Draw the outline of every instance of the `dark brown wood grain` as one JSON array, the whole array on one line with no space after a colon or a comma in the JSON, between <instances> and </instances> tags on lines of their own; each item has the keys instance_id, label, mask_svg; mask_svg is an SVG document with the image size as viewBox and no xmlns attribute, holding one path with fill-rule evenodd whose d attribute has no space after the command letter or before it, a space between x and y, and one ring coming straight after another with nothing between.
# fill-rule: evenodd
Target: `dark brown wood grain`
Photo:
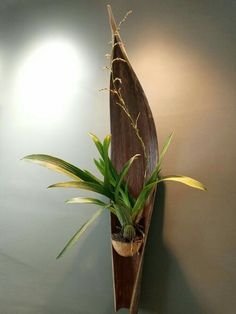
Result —
<instances>
[{"instance_id":1,"label":"dark brown wood grain","mask_svg":"<svg viewBox=\"0 0 236 314\"><path fill-rule=\"evenodd\" d=\"M145 166L146 168L146 179L155 167L157 162L158 154L157 136L154 122L148 102L140 83L129 61L115 23L110 6L108 9L113 37L113 44L112 61L112 70L110 84L110 118L112 139L111 146L111 159L118 172L124 164L131 157L136 154L142 155L134 163L127 178L129 189L134 197L137 197L144 183L145 177ZM117 310L121 308L130 308L130 314L137 314L138 308L144 251L154 203L155 192L154 190L145 207L141 221L145 235L144 243L139 254L132 257L121 257L112 248L115 309ZM120 88L121 94L130 114L134 120L139 116L137 125L142 139L145 145L148 158L147 166L142 147L138 139L127 115L121 107L117 104L119 101L116 94L111 91ZM117 232L117 227L119 224L115 216L111 215L111 232ZM114 86L114 79L119 78L115 83L118 86Z\"/></svg>"}]
</instances>

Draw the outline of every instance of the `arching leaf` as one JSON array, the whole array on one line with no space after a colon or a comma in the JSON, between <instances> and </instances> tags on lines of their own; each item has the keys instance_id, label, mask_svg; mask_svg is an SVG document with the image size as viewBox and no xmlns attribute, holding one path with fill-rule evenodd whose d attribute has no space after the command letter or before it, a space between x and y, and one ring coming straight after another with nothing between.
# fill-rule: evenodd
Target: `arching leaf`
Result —
<instances>
[{"instance_id":1,"label":"arching leaf","mask_svg":"<svg viewBox=\"0 0 236 314\"><path fill-rule=\"evenodd\" d=\"M109 205L105 203L98 199L92 198L76 197L74 198L72 198L66 201L66 203L71 204L93 204L101 206L105 206Z\"/></svg>"},{"instance_id":2,"label":"arching leaf","mask_svg":"<svg viewBox=\"0 0 236 314\"><path fill-rule=\"evenodd\" d=\"M80 238L90 225L103 213L104 209L105 208L101 208L85 223L82 226L73 236L68 242L66 245L59 254L58 253L57 259L63 256L67 250L71 248L71 247L75 245L75 244Z\"/></svg>"},{"instance_id":3,"label":"arching leaf","mask_svg":"<svg viewBox=\"0 0 236 314\"><path fill-rule=\"evenodd\" d=\"M89 182L77 181L70 181L68 182L63 182L50 185L48 188L75 188L87 190L106 196L109 198L113 199L113 195L110 192L110 191L106 189L102 186L94 183Z\"/></svg>"},{"instance_id":4,"label":"arching leaf","mask_svg":"<svg viewBox=\"0 0 236 314\"><path fill-rule=\"evenodd\" d=\"M174 181L179 182L191 187L205 191L207 190L205 186L200 182L190 177L185 176L181 176L174 175L170 176L166 176L162 177L158 180L158 183L162 181Z\"/></svg>"},{"instance_id":5,"label":"arching leaf","mask_svg":"<svg viewBox=\"0 0 236 314\"><path fill-rule=\"evenodd\" d=\"M38 164L54 171L65 174L70 177L74 179L80 179L87 182L99 183L99 179L96 178L87 172L85 172L79 168L61 159L49 155L41 154L34 154L26 156L23 159L30 162Z\"/></svg>"}]
</instances>

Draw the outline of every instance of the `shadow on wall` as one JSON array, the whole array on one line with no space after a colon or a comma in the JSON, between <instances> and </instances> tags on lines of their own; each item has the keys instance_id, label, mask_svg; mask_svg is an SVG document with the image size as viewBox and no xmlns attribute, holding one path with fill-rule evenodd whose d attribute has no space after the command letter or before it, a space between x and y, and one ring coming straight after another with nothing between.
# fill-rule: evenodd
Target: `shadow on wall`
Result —
<instances>
[{"instance_id":1,"label":"shadow on wall","mask_svg":"<svg viewBox=\"0 0 236 314\"><path fill-rule=\"evenodd\" d=\"M164 244L163 237L164 216L165 194L165 188L164 184L160 184L158 188L150 230L149 237L146 248L141 292L140 307L144 310L151 311L151 313L166 314L203 314L203 310L201 309L195 296L185 277L185 275L177 260Z\"/></svg>"}]
</instances>

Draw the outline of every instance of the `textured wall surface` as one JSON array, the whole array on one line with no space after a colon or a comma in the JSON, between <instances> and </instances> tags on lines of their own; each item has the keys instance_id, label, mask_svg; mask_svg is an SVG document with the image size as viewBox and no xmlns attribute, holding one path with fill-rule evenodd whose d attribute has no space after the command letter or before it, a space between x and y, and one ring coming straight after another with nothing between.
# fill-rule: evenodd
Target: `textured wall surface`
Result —
<instances>
[{"instance_id":1,"label":"textured wall surface","mask_svg":"<svg viewBox=\"0 0 236 314\"><path fill-rule=\"evenodd\" d=\"M86 133L92 132L102 137L109 132L108 95L97 90L108 86L109 73L101 69L107 62L104 56L109 50L110 33L106 12L106 1L37 0L2 0L0 6L0 240L0 314L113 314L112 270L111 266L109 228L109 215L105 214L87 233L76 247L60 260L56 262L55 257L66 241L93 212L93 207L66 205L63 200L82 194L71 190L46 190L46 185L65 180L63 176L19 160L29 153L45 153L55 155L93 171L92 159L97 153ZM130 59L147 95L156 123L160 146L171 131L175 132L174 140L163 165L163 173L189 175L205 183L209 191L204 193L173 183L160 187L145 258L140 310L140 314L234 314L236 306L235 295L236 284L235 271L236 227L235 167L236 153L235 143L236 125L235 58L236 52L235 27L236 1L158 1L110 1L118 21L130 8L134 12L123 25L121 31ZM68 39L73 44L80 57L75 69L80 75L77 88L60 117L54 94L48 107L44 107L45 117L33 118L24 111L15 89L19 67L30 55L34 46L54 38ZM47 117L51 105L55 112ZM38 100L31 97L32 106ZM59 97L63 87L57 89ZM29 84L29 96L33 87Z\"/></svg>"}]
</instances>

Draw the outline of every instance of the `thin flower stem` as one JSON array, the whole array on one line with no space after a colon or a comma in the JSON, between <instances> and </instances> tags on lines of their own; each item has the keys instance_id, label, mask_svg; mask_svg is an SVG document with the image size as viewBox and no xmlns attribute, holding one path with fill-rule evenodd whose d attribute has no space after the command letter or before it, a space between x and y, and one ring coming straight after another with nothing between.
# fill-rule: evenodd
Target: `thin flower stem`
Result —
<instances>
[{"instance_id":1,"label":"thin flower stem","mask_svg":"<svg viewBox=\"0 0 236 314\"><path fill-rule=\"evenodd\" d=\"M118 97L118 101L116 103L124 112L129 120L132 127L135 133L135 134L139 141L141 145L143 152L145 160L145 164L144 181L145 183L147 168L148 160L148 156L147 154L145 145L143 140L140 134L140 131L138 127L138 120L140 116L140 111L138 115L135 120L130 113L121 93L122 87L117 88L115 83L118 81L122 83L121 79L118 77L114 78L114 74L112 70L111 71L112 81L114 89L110 90L110 91ZM116 58L111 61L111 69L114 62L115 61L127 62L127 61L121 58Z\"/></svg>"},{"instance_id":2,"label":"thin flower stem","mask_svg":"<svg viewBox=\"0 0 236 314\"><path fill-rule=\"evenodd\" d=\"M124 17L119 23L117 29L120 30L121 25L125 22L128 17L132 12L132 10L131 10L127 12Z\"/></svg>"},{"instance_id":3,"label":"thin flower stem","mask_svg":"<svg viewBox=\"0 0 236 314\"><path fill-rule=\"evenodd\" d=\"M124 17L118 25L119 26L113 25L112 30L114 39L117 35L118 41L116 42L112 42L108 43L112 45L112 49L111 54L106 54L106 57L110 60L110 64L104 68L108 70L109 70L111 74L111 78L113 87L110 89L104 88L106 89L101 89L104 90L109 91L118 98L116 102L116 106L117 104L123 111L129 120L131 125L140 144L143 152L145 162L144 177L144 183L145 185L147 171L147 167L149 158L147 153L146 148L138 127L138 122L140 115L140 111L138 114L136 118L132 117L132 116L127 105L126 104L121 92L122 90L122 82L121 78L117 77L114 77L113 68L113 64L116 62L123 62L129 64L129 61L123 58L117 57L113 59L114 53L114 48L118 45L124 47L124 45L121 39L120 40L119 32L121 24L125 22L127 18L132 12L133 11L129 11ZM119 83L120 86L118 88L116 83Z\"/></svg>"}]
</instances>

